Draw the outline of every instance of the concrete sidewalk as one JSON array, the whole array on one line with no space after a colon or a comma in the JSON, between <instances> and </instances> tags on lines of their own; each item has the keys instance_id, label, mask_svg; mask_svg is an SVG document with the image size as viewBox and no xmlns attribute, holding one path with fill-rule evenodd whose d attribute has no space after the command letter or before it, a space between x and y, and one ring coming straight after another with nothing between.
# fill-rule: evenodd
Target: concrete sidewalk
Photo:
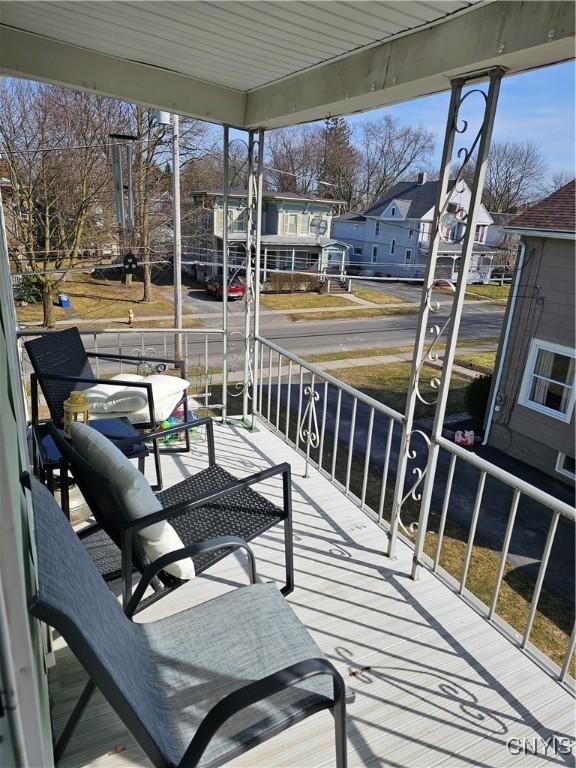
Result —
<instances>
[{"instance_id":1,"label":"concrete sidewalk","mask_svg":"<svg viewBox=\"0 0 576 768\"><path fill-rule=\"evenodd\" d=\"M342 359L309 363L327 372L337 370L350 369L358 367L377 366L382 366L400 362L410 362L413 356L411 352ZM475 379L484 374L455 364L452 371L466 378ZM461 347L460 350L469 353L493 351L497 348L495 344L481 344L476 346L469 346ZM235 382L242 381L244 375L243 371L229 373L228 382ZM211 378L212 383L222 383L222 374L213 374ZM289 366L285 365L280 368L280 377L286 377L289 372ZM278 373L278 367L273 365L271 370L272 376L277 377ZM262 367L262 375L263 379L268 376L269 371L267 367ZM442 364L442 356L434 366L441 369Z\"/></svg>"}]
</instances>

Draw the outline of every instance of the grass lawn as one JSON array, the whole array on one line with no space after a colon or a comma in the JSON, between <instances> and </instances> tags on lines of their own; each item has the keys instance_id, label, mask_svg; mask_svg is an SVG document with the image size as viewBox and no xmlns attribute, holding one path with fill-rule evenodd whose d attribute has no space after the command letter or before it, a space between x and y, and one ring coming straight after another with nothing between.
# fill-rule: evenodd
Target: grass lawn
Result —
<instances>
[{"instance_id":1,"label":"grass lawn","mask_svg":"<svg viewBox=\"0 0 576 768\"><path fill-rule=\"evenodd\" d=\"M326 362L335 360L356 359L388 355L396 355L413 352L413 346L399 346L397 347L383 347L348 350L342 350L331 352L314 354L303 358L309 362L316 363ZM456 361L459 364L467 364L469 368L473 365L463 362L469 360L473 361L477 359L480 364L481 360L487 366L491 363L493 369L495 356L495 351L489 351L485 352L471 353L468 355L459 355ZM496 344L498 340L496 337L485 337L483 338L462 340L458 342L458 347L480 346L486 344ZM439 347L438 352L443 351Z\"/></svg>"},{"instance_id":2,"label":"grass lawn","mask_svg":"<svg viewBox=\"0 0 576 768\"><path fill-rule=\"evenodd\" d=\"M383 305L392 304L405 303L404 300L392 294L366 288L359 288L354 291L354 295L358 298L377 304L385 304Z\"/></svg>"},{"instance_id":3,"label":"grass lawn","mask_svg":"<svg viewBox=\"0 0 576 768\"><path fill-rule=\"evenodd\" d=\"M352 368L329 371L331 375L362 391L397 411L404 412L411 366L410 362L400 362L383 365L360 366ZM468 380L455 374L452 376L447 413L460 412L465 410L465 388L469 384ZM439 376L439 371L425 364L421 373L420 390L424 398L432 400L435 395L435 391L430 384L431 379ZM431 408L417 401L416 416L431 416Z\"/></svg>"},{"instance_id":4,"label":"grass lawn","mask_svg":"<svg viewBox=\"0 0 576 768\"><path fill-rule=\"evenodd\" d=\"M319 313L303 312L292 313L286 316L293 321L323 320L346 319L354 319L378 317L392 315L402 315L415 314L419 311L417 307L409 306L403 306L401 303L384 307L366 308L359 308L344 312L336 310L332 312L328 311Z\"/></svg>"},{"instance_id":5,"label":"grass lawn","mask_svg":"<svg viewBox=\"0 0 576 768\"><path fill-rule=\"evenodd\" d=\"M71 312L59 307L54 307L54 321L67 320L73 324L75 319L92 320L97 321L109 318L126 318L125 322L110 323L110 327L127 327L128 310L132 309L134 313L134 327L152 326L152 321L139 322L138 317L173 315L173 303L164 296L158 287L152 286L153 301L149 303L142 303L143 287L141 282L134 282L125 286L120 279L97 279L86 273L74 273L60 286L60 292L68 295L71 300ZM43 320L42 304L17 307L16 311L19 322L23 324ZM184 326L189 327L200 324L190 315L184 315ZM172 327L172 321L153 321L159 327Z\"/></svg>"},{"instance_id":6,"label":"grass lawn","mask_svg":"<svg viewBox=\"0 0 576 768\"><path fill-rule=\"evenodd\" d=\"M485 374L491 374L494 370L496 355L496 350L493 351L489 351L466 354L456 354L455 363L457 364Z\"/></svg>"},{"instance_id":7,"label":"grass lawn","mask_svg":"<svg viewBox=\"0 0 576 768\"><path fill-rule=\"evenodd\" d=\"M501 303L505 304L510 292L510 284L499 285L495 284L480 284L476 285L470 285L466 291L466 298L473 299L487 299L491 298L504 300Z\"/></svg>"},{"instance_id":8,"label":"grass lawn","mask_svg":"<svg viewBox=\"0 0 576 768\"><path fill-rule=\"evenodd\" d=\"M303 358L309 362L315 363L326 362L335 360L356 359L367 357L373 357L387 355L394 355L411 352L413 347L403 346L385 348L387 347L359 349L345 351L343 350L325 353L320 353L307 356Z\"/></svg>"},{"instance_id":9,"label":"grass lawn","mask_svg":"<svg viewBox=\"0 0 576 768\"><path fill-rule=\"evenodd\" d=\"M330 307L349 307L353 304L343 295L335 296L311 292L309 293L264 294L260 296L260 304L268 309L282 310L285 309L306 309Z\"/></svg>"}]
</instances>

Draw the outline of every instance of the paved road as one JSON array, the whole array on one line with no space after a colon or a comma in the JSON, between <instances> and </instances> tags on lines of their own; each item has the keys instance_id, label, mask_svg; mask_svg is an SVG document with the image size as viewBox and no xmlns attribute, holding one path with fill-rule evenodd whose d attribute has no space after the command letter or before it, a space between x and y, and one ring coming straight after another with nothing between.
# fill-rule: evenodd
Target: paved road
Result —
<instances>
[{"instance_id":1,"label":"paved road","mask_svg":"<svg viewBox=\"0 0 576 768\"><path fill-rule=\"evenodd\" d=\"M345 351L381 347L405 346L413 344L417 325L417 315L388 316L375 318L307 321L293 322L280 315L262 315L261 322L262 335L295 354L302 356L323 352ZM476 302L468 302L465 306L460 333L460 339L471 339L479 337L497 337L500 332L504 312L502 307ZM221 304L209 298L199 306L200 301L194 301L195 311L214 315L203 322L207 329L221 327ZM239 302L229 305L229 326L232 332L243 329L244 315L243 304ZM146 334L146 345L163 351L163 336L161 332ZM222 349L214 336L210 346L210 364L218 365ZM136 348L140 345L140 333L134 332L123 337L123 345ZM99 350L117 351L117 340L113 335L107 347L103 341L99 342ZM203 351L204 335L201 334L197 343L190 342L190 350ZM441 310L434 318L434 322L441 324L448 316L446 310ZM170 355L174 351L173 338L169 336L167 340L167 350Z\"/></svg>"}]
</instances>

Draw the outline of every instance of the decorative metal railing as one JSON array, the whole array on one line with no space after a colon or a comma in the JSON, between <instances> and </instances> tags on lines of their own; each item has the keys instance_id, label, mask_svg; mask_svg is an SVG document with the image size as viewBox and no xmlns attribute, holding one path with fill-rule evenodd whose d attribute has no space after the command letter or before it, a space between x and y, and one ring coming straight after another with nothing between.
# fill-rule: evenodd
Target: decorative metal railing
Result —
<instances>
[{"instance_id":1,"label":"decorative metal railing","mask_svg":"<svg viewBox=\"0 0 576 768\"><path fill-rule=\"evenodd\" d=\"M79 328L86 350L97 355L93 360L94 375L105 377L119 373L134 372L143 374L156 373L159 369L150 367L148 360L154 357L174 358L177 345L181 348L191 386L189 394L196 400L212 410L219 411L226 415L228 362L224 354L222 329L200 328L178 330L161 328L131 329L85 329ZM29 380L31 368L23 343L26 339L53 332L49 330L26 329L18 331L20 359L24 385ZM109 360L106 354L125 355L141 357L143 362ZM176 342L177 338L182 339L179 346ZM213 400L217 392L218 398Z\"/></svg>"},{"instance_id":2,"label":"decorative metal railing","mask_svg":"<svg viewBox=\"0 0 576 768\"><path fill-rule=\"evenodd\" d=\"M574 509L562 501L442 437L435 439L436 449L442 453L434 480L433 506L434 522L428 531L419 532L420 500L419 489L432 439L424 430L412 430L422 446L421 463L412 470L414 480L402 480L402 488L395 487L402 441L403 415L264 338L257 337L259 365L256 375L256 401L253 407L259 419L303 457L305 477L311 465L391 534L395 494L401 496L404 519L396 519L402 540L414 549L418 534L428 538L418 563L439 576L461 595L471 601L489 621L505 627L524 650L529 646L560 520L576 522ZM549 514L550 520L534 580L529 580L530 597L527 604L524 629L510 627L498 604L510 552L519 506L524 499L538 504L542 515ZM487 574L492 581L480 595L475 584L470 584L471 563L484 544L475 539L479 520L495 497L511 498L506 529L494 553L498 565ZM452 526L453 505L462 504L462 482L472 489L476 481L476 492L467 496L467 525L458 529L460 563L443 562L447 521ZM561 669L558 676L562 682L566 679L574 650L576 635L574 629L562 654L553 654ZM409 459L414 461L417 453L412 447ZM489 499L484 498L489 480ZM455 476L459 484L455 494Z\"/></svg>"}]
</instances>

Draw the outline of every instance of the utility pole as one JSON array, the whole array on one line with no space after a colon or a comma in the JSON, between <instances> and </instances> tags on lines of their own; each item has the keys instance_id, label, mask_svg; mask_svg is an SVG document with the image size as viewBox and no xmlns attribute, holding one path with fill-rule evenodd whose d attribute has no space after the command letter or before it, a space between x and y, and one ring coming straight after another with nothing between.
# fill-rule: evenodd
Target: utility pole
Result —
<instances>
[{"instance_id":1,"label":"utility pole","mask_svg":"<svg viewBox=\"0 0 576 768\"><path fill-rule=\"evenodd\" d=\"M172 114L172 126L173 130L172 153L173 199L173 272L174 294L174 328L182 330L182 297L181 274L181 220L180 197L180 162L179 139L179 118L178 114ZM180 360L182 356L182 334L175 334L175 357Z\"/></svg>"}]
</instances>

